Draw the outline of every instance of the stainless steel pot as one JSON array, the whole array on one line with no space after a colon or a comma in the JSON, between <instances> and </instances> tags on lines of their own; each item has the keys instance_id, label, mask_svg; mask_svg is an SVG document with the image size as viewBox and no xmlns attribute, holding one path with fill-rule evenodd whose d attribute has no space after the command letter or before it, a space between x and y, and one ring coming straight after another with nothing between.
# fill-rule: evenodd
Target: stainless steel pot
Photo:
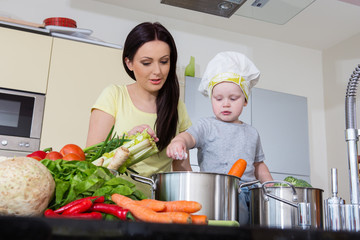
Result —
<instances>
[{"instance_id":1,"label":"stainless steel pot","mask_svg":"<svg viewBox=\"0 0 360 240\"><path fill-rule=\"evenodd\" d=\"M323 229L323 210L322 189L298 187L295 187L288 182L280 181L270 181L262 184L262 186L250 189L250 221L251 225L258 225L267 227L282 228L320 229ZM290 187L266 187L267 184L272 183L279 183L277 182L288 184Z\"/></svg>"},{"instance_id":2,"label":"stainless steel pot","mask_svg":"<svg viewBox=\"0 0 360 240\"><path fill-rule=\"evenodd\" d=\"M195 214L202 214L207 215L208 219L215 220L234 220L238 221L238 203L239 205L238 197L240 181L240 178L225 174L221 174L201 172L168 172L155 174L148 178L132 174L131 177L135 180L152 186L153 194L152 198L165 201L184 200L196 201L202 204L202 209ZM246 185L254 184L258 181L246 183Z\"/></svg>"}]
</instances>

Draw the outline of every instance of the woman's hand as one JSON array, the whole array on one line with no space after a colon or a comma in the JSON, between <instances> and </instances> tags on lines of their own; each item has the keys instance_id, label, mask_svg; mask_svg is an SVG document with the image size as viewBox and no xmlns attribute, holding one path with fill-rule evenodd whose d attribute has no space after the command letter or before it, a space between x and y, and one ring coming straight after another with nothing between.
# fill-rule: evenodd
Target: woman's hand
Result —
<instances>
[{"instance_id":1,"label":"woman's hand","mask_svg":"<svg viewBox=\"0 0 360 240\"><path fill-rule=\"evenodd\" d=\"M143 132L146 128L147 130L147 131L152 138L153 138L155 142L159 141L159 140L156 135L156 134L150 126L146 124L142 124L144 125L140 125L135 127L129 131L128 130L128 134L129 136L134 135L134 134Z\"/></svg>"}]
</instances>

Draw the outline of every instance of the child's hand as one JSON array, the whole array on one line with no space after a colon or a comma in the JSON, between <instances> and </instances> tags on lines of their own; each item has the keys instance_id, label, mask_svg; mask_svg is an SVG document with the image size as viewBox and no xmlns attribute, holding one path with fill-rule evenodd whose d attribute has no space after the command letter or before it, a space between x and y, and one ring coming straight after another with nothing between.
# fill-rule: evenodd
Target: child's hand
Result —
<instances>
[{"instance_id":1,"label":"child's hand","mask_svg":"<svg viewBox=\"0 0 360 240\"><path fill-rule=\"evenodd\" d=\"M172 141L167 148L167 156L175 160L183 160L187 159L188 156L186 152L186 146L184 142L180 140L176 140L178 141Z\"/></svg>"},{"instance_id":2,"label":"child's hand","mask_svg":"<svg viewBox=\"0 0 360 240\"><path fill-rule=\"evenodd\" d=\"M183 150L183 152L179 154L176 152L175 154L175 158L172 159L176 160L184 160L188 158L188 156L185 150L185 153Z\"/></svg>"}]
</instances>

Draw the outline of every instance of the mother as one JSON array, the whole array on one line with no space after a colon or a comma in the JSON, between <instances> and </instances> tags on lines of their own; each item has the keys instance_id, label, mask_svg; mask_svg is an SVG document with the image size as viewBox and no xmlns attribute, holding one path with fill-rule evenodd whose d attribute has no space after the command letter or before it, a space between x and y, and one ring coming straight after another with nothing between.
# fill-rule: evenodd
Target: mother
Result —
<instances>
[{"instance_id":1,"label":"mother","mask_svg":"<svg viewBox=\"0 0 360 240\"><path fill-rule=\"evenodd\" d=\"M136 26L127 36L124 46L122 60L127 73L135 82L128 85L119 85L113 84L104 89L92 109L87 142L88 146L104 141L112 126L116 125L114 129L119 136L126 132L130 135L148 128L150 133L157 142L160 153L131 167L140 174L147 177L158 172L186 170L192 170L188 159L181 161L174 161L166 156L166 147L177 134L186 130L191 124L184 103L178 99L180 94L178 79L176 73L177 51L174 39L167 29L159 23L144 22ZM148 195L148 191L143 192Z\"/></svg>"}]
</instances>

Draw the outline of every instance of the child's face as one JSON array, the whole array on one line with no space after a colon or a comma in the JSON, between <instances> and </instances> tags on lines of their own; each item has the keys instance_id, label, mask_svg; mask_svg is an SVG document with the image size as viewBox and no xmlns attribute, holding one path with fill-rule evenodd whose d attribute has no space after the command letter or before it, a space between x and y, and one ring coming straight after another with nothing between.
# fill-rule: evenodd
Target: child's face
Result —
<instances>
[{"instance_id":1,"label":"child's face","mask_svg":"<svg viewBox=\"0 0 360 240\"><path fill-rule=\"evenodd\" d=\"M212 106L213 111L217 119L221 120L226 122L233 123L239 122L238 118L242 112L244 106L248 105L247 104L245 97L241 89L237 84L230 82L222 82L214 86L211 98Z\"/></svg>"}]
</instances>

